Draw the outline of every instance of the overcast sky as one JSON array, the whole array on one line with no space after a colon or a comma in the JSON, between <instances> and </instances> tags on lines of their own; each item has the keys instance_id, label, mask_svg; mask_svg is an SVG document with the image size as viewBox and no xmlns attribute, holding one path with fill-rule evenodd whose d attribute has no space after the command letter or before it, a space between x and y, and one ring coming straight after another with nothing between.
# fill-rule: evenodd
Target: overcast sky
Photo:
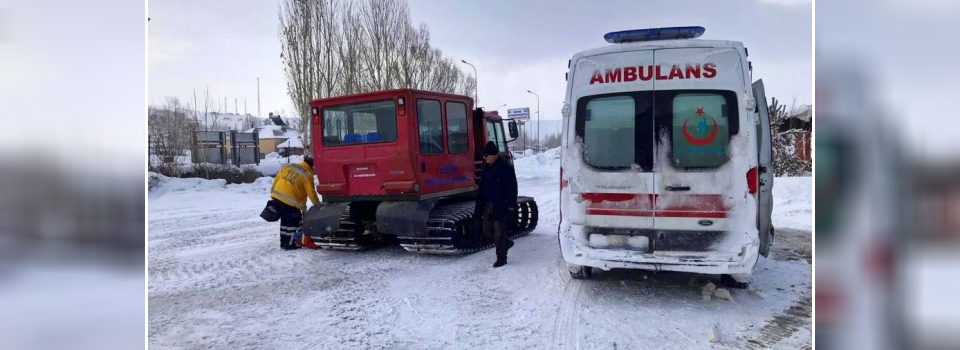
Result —
<instances>
[{"instance_id":1,"label":"overcast sky","mask_svg":"<svg viewBox=\"0 0 960 350\"><path fill-rule=\"evenodd\" d=\"M597 2L540 0L530 1L436 1L414 0L409 2L414 23L427 23L431 33L431 44L456 61L464 59L475 65L478 73L479 105L492 109L505 104L499 111L505 114L506 108L529 107L535 114L537 101L527 90L539 93L542 119L559 119L563 98L567 61L575 52L608 45L602 37L606 32L629 29L668 26L700 25L707 29L702 39L740 40L748 47L754 66L754 77L764 79L768 96L789 103L796 98L797 104L810 104L812 97L812 6L808 0L748 0L715 2L693 1L605 1L601 6ZM192 101L194 88L202 106L204 89L208 86L212 100L222 105L226 96L228 111L233 112L236 100L239 112L244 113L244 98L248 113L257 114L257 80L259 76L261 113L294 110L286 92L278 35L278 9L281 1L249 0L220 1L202 0L167 0L150 2L148 85L150 104L161 104L168 95ZM461 65L471 75L472 67Z\"/></svg>"},{"instance_id":2,"label":"overcast sky","mask_svg":"<svg viewBox=\"0 0 960 350\"><path fill-rule=\"evenodd\" d=\"M817 63L826 68L835 58L851 59L864 77L868 86L863 91L872 103L877 104L898 136L902 136L914 152L937 158L941 157L960 158L960 138L955 127L957 119L951 102L957 99L957 83L960 79L960 70L953 68L960 59L960 49L953 42L952 34L960 31L960 23L956 19L960 14L960 2L945 0L834 0L819 2L817 29ZM820 112L831 107L829 91L824 90L826 97L821 106Z\"/></svg>"}]
</instances>

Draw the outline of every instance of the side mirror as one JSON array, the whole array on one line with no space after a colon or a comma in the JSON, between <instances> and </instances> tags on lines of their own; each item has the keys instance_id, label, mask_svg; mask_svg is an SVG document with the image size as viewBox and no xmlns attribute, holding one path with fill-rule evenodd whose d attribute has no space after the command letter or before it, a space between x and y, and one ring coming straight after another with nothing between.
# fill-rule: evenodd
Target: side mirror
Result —
<instances>
[{"instance_id":1,"label":"side mirror","mask_svg":"<svg viewBox=\"0 0 960 350\"><path fill-rule=\"evenodd\" d=\"M509 133L511 138L514 139L518 138L519 134L517 124L515 121L511 120L508 124Z\"/></svg>"}]
</instances>

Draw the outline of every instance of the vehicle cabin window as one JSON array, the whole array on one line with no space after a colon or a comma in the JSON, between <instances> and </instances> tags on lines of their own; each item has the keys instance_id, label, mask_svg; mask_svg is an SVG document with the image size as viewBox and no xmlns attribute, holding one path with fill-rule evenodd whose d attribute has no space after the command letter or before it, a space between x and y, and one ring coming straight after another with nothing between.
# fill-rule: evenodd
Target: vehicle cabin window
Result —
<instances>
[{"instance_id":1,"label":"vehicle cabin window","mask_svg":"<svg viewBox=\"0 0 960 350\"><path fill-rule=\"evenodd\" d=\"M467 153L469 149L469 142L467 112L465 104L457 102L447 102L446 107L448 151L452 154L460 154Z\"/></svg>"},{"instance_id":2,"label":"vehicle cabin window","mask_svg":"<svg viewBox=\"0 0 960 350\"><path fill-rule=\"evenodd\" d=\"M506 152L506 140L505 140L502 126L499 122L487 121L487 136L489 141L493 141L498 147L498 148L501 153Z\"/></svg>"},{"instance_id":3,"label":"vehicle cabin window","mask_svg":"<svg viewBox=\"0 0 960 350\"><path fill-rule=\"evenodd\" d=\"M506 140L502 123L495 123L495 128L497 135L497 144L499 149L501 153L507 152L506 145Z\"/></svg>"},{"instance_id":4,"label":"vehicle cabin window","mask_svg":"<svg viewBox=\"0 0 960 350\"><path fill-rule=\"evenodd\" d=\"M588 102L583 117L583 146L584 158L587 163L594 166L604 168L630 168L635 161L636 137L636 109L634 97L628 96L594 98Z\"/></svg>"},{"instance_id":5,"label":"vehicle cabin window","mask_svg":"<svg viewBox=\"0 0 960 350\"><path fill-rule=\"evenodd\" d=\"M679 93L673 97L671 107L671 161L673 166L679 168L708 168L719 167L728 161L727 149L730 138L730 121L728 117L728 104L725 96L714 93Z\"/></svg>"},{"instance_id":6,"label":"vehicle cabin window","mask_svg":"<svg viewBox=\"0 0 960 350\"><path fill-rule=\"evenodd\" d=\"M419 146L421 155L434 155L443 154L444 150L443 129L441 113L441 106L440 101L419 99L417 103L418 114Z\"/></svg>"},{"instance_id":7,"label":"vehicle cabin window","mask_svg":"<svg viewBox=\"0 0 960 350\"><path fill-rule=\"evenodd\" d=\"M381 101L323 108L323 114L322 133L323 137L322 144L327 147L390 142L397 141L397 122L395 102L391 100Z\"/></svg>"},{"instance_id":8,"label":"vehicle cabin window","mask_svg":"<svg viewBox=\"0 0 960 350\"><path fill-rule=\"evenodd\" d=\"M488 141L492 141L499 145L500 141L497 137L496 126L496 124L490 121L486 122L487 128L487 139Z\"/></svg>"}]
</instances>

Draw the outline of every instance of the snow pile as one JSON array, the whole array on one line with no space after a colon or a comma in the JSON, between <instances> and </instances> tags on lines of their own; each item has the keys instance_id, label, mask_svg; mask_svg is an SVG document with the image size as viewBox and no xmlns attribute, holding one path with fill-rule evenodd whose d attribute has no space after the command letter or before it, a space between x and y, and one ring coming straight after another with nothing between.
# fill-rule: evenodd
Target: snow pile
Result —
<instances>
[{"instance_id":1,"label":"snow pile","mask_svg":"<svg viewBox=\"0 0 960 350\"><path fill-rule=\"evenodd\" d=\"M235 184L227 185L227 188L234 192L238 193L247 194L269 194L273 184L274 178L272 177L260 177L250 184Z\"/></svg>"},{"instance_id":2,"label":"snow pile","mask_svg":"<svg viewBox=\"0 0 960 350\"><path fill-rule=\"evenodd\" d=\"M812 213L813 209L812 194L812 177L783 177L774 179L773 194L773 221L775 228L779 229L783 228L800 230L805 231L812 231Z\"/></svg>"},{"instance_id":3,"label":"snow pile","mask_svg":"<svg viewBox=\"0 0 960 350\"><path fill-rule=\"evenodd\" d=\"M256 179L253 183L245 184L227 184L226 180L220 179L209 180L200 178L172 178L152 172L148 174L149 192L149 196L151 200L164 196L180 194L188 195L193 194L200 194L212 192L226 192L238 194L249 194L267 196L270 192L274 179L271 177L263 177Z\"/></svg>"},{"instance_id":4,"label":"snow pile","mask_svg":"<svg viewBox=\"0 0 960 350\"><path fill-rule=\"evenodd\" d=\"M295 155L288 158L280 157L279 155L273 156L277 153L270 153L264 160L263 158L257 168L263 176L274 176L279 173L283 166L288 164L297 163L303 161L303 157Z\"/></svg>"},{"instance_id":5,"label":"snow pile","mask_svg":"<svg viewBox=\"0 0 960 350\"><path fill-rule=\"evenodd\" d=\"M176 192L199 192L226 189L226 180L220 179L209 180L200 178L172 178L153 173L159 180L159 184L154 187L154 191L165 193Z\"/></svg>"},{"instance_id":6,"label":"snow pile","mask_svg":"<svg viewBox=\"0 0 960 350\"><path fill-rule=\"evenodd\" d=\"M532 151L522 158L515 160L515 167L519 169L522 168L548 168L559 169L561 164L560 155L560 148L554 148L533 156Z\"/></svg>"}]
</instances>

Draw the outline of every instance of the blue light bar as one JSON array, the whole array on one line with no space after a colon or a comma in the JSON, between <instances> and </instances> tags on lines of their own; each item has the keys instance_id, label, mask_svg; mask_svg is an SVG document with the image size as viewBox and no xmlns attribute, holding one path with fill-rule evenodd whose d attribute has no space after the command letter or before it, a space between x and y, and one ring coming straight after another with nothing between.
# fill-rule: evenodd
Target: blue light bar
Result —
<instances>
[{"instance_id":1,"label":"blue light bar","mask_svg":"<svg viewBox=\"0 0 960 350\"><path fill-rule=\"evenodd\" d=\"M705 31L705 27L695 26L688 27L676 27L654 28L630 30L606 33L603 38L610 43L621 43L645 41L680 39L688 39L700 37Z\"/></svg>"}]
</instances>

